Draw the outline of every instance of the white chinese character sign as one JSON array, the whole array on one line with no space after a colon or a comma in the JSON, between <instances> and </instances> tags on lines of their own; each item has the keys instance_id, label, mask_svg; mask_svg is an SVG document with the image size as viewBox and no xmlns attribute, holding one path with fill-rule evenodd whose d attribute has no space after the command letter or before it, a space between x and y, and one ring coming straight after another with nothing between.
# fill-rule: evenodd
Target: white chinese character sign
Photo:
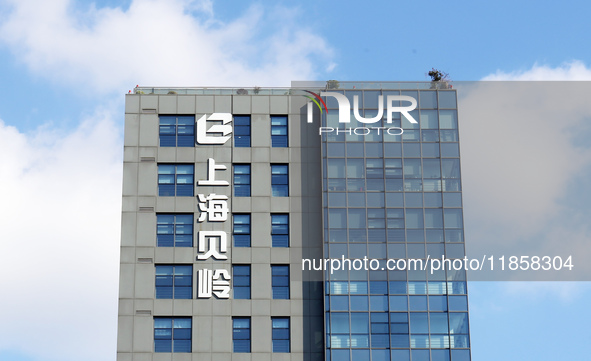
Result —
<instances>
[{"instance_id":1,"label":"white chinese character sign","mask_svg":"<svg viewBox=\"0 0 591 361\"><path fill-rule=\"evenodd\" d=\"M222 231L198 231L198 251L197 260L204 260L208 259L212 257L217 260L226 260L228 256L221 254L227 252L227 236L226 232ZM219 243L219 252L217 246Z\"/></svg>"},{"instance_id":2,"label":"white chinese character sign","mask_svg":"<svg viewBox=\"0 0 591 361\"><path fill-rule=\"evenodd\" d=\"M228 124L232 122L232 115L228 113L214 113L207 118L205 114L199 119L197 121L197 134L196 140L198 144L214 145L215 144L225 144L230 138L229 134L232 134L232 124ZM215 124L208 128L207 127L206 123L213 121L221 121L223 124ZM212 135L214 134L219 134L216 136Z\"/></svg>"},{"instance_id":3,"label":"white chinese character sign","mask_svg":"<svg viewBox=\"0 0 591 361\"><path fill-rule=\"evenodd\" d=\"M206 197L202 194L198 194L199 209L201 212L198 222L202 222L206 220L212 222L223 222L227 220L229 209L228 211L227 201L228 197L224 195L217 195L213 193Z\"/></svg>"},{"instance_id":4,"label":"white chinese character sign","mask_svg":"<svg viewBox=\"0 0 591 361\"><path fill-rule=\"evenodd\" d=\"M213 294L218 298L225 299L229 299L230 285L230 275L228 271L223 269L210 270L206 269L202 269L198 271L198 283L197 298L211 298Z\"/></svg>"},{"instance_id":5,"label":"white chinese character sign","mask_svg":"<svg viewBox=\"0 0 591 361\"><path fill-rule=\"evenodd\" d=\"M225 170L228 168L224 165L216 165L214 158L208 158L208 175L207 180L199 180L198 183L199 186L204 186L208 185L213 186L227 186L230 184L226 181L222 180L216 181L215 170Z\"/></svg>"},{"instance_id":6,"label":"white chinese character sign","mask_svg":"<svg viewBox=\"0 0 591 361\"><path fill-rule=\"evenodd\" d=\"M224 269L210 269L204 268L197 271L197 298L204 299L215 297L219 299L230 299L231 277L229 270ZM232 132L231 120L231 114L214 113L209 117L203 116L197 122L197 143L202 144L223 144L231 137L227 136ZM219 230L204 230L197 233L197 254L196 261L213 260L227 260L227 232ZM207 194L197 193L198 207L200 214L197 220L198 223L208 222L226 222L229 215L228 196L214 193ZM213 158L209 158L207 164L207 179L198 181L197 186L230 186L229 182L219 178L223 178L220 173L226 170L228 166L221 164L217 164ZM213 125L208 130L206 126L207 121L221 121L223 124Z\"/></svg>"}]
</instances>

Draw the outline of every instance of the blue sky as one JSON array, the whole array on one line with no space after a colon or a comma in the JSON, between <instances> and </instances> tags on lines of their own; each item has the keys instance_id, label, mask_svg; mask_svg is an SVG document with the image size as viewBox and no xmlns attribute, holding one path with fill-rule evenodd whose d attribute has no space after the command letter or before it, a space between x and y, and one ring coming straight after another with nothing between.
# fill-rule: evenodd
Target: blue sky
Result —
<instances>
[{"instance_id":1,"label":"blue sky","mask_svg":"<svg viewBox=\"0 0 591 361\"><path fill-rule=\"evenodd\" d=\"M588 19L591 4L581 1L543 4L534 1L481 3L461 0L446 4L434 1L349 3L338 1L213 2L184 0L82 1L0 0L0 215L4 235L0 240L0 288L4 297L0 298L0 361L115 360L120 205L124 94L137 84L191 86L289 86L291 80L427 80L426 74L433 66L448 72L455 81L490 79L523 80L591 80L591 49L583 44L591 31ZM550 107L538 118L539 129L531 133L532 119L492 119L482 124L466 123L461 135L480 135L461 139L467 241L543 243L546 251L562 248L588 254L591 232L588 225L591 167L589 144L591 112L584 102L572 102L561 127L551 121L562 118ZM473 360L486 361L505 359L534 360L563 360L566 347L571 359L587 359L591 351L588 302L591 292L589 282L472 282L469 287ZM492 124L512 129L500 148ZM503 194L494 191L493 180L515 179ZM552 98L539 98L540 110ZM459 122L474 114L466 109Z\"/></svg>"}]
</instances>

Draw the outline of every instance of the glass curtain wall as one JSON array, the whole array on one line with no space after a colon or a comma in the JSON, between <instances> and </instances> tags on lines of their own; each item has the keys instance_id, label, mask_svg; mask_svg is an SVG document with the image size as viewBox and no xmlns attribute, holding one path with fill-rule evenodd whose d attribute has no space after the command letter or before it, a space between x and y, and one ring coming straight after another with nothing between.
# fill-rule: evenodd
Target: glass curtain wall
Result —
<instances>
[{"instance_id":1,"label":"glass curtain wall","mask_svg":"<svg viewBox=\"0 0 591 361\"><path fill-rule=\"evenodd\" d=\"M456 90L330 90L346 94L353 108L354 96L358 96L360 115L369 118L377 116L379 95L383 95L384 109L387 95L406 95L417 99L418 107L410 113L420 124L413 124L395 112L391 124L386 123L386 110L379 123L365 124L356 121L352 111L350 124L338 122L338 105L334 97L324 97L329 111L323 115L323 126L341 129L358 127L403 127L403 134L370 131L359 129L355 132L324 133L322 141L323 164L324 258L352 259L375 259L376 270L343 270L325 273L325 306L326 360L341 361L351 360L358 361L470 361L467 291L464 272L437 272L398 270L388 270L387 259L464 258L464 242Z\"/></svg>"}]
</instances>

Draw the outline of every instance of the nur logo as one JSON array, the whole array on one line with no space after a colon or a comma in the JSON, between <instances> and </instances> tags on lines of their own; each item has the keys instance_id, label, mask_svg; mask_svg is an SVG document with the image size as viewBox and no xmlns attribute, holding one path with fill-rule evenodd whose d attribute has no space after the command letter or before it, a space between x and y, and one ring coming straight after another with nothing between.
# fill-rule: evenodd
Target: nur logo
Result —
<instances>
[{"instance_id":1,"label":"nur logo","mask_svg":"<svg viewBox=\"0 0 591 361\"><path fill-rule=\"evenodd\" d=\"M315 97L303 95L312 101L308 102L307 113L307 123L313 123L313 109L312 102L316 104L322 114L324 109L320 106L320 102L328 114L327 106L321 97L331 96L337 100L339 109L339 123L350 123L351 106L349 100L344 94L335 92L320 92L320 95L307 90L305 91ZM411 123L416 124L418 123L409 112L417 108L417 102L415 98L409 96L395 95L388 95L386 98L387 110L387 123L392 123L392 114L396 112L400 113ZM384 106L383 95L379 95L378 100L378 113L375 117L369 118L362 117L359 112L359 95L353 95L353 114L356 120L361 123L368 124L379 122L382 118L384 110ZM393 102L410 102L409 106L395 106Z\"/></svg>"}]
</instances>

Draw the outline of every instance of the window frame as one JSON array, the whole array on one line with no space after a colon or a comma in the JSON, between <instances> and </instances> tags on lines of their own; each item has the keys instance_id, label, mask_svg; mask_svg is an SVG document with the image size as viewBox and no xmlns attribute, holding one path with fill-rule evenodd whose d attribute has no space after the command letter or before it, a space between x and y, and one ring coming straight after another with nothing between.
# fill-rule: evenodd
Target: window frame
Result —
<instances>
[{"instance_id":1,"label":"window frame","mask_svg":"<svg viewBox=\"0 0 591 361\"><path fill-rule=\"evenodd\" d=\"M291 353L291 322L290 317L271 317L272 337L272 353ZM275 321L287 321L287 327L275 327ZM285 345L279 345L278 343L282 341L287 342L287 348L285 351Z\"/></svg>"},{"instance_id":2,"label":"window frame","mask_svg":"<svg viewBox=\"0 0 591 361\"><path fill-rule=\"evenodd\" d=\"M286 248L290 247L290 220L289 213L271 213L271 229L272 247L282 247ZM283 219L287 219L285 223L278 222ZM285 226L285 230L281 229Z\"/></svg>"},{"instance_id":3,"label":"window frame","mask_svg":"<svg viewBox=\"0 0 591 361\"><path fill-rule=\"evenodd\" d=\"M184 264L159 264L155 266L155 299L193 299L193 266ZM186 268L189 273L179 273L177 276L177 268ZM170 287L170 297L164 297L167 295L162 293L166 292L165 287ZM170 276L170 286L161 284L158 283L165 283ZM164 273L167 267L171 267L171 273ZM181 293L181 297L177 297L177 293ZM159 297L159 289L162 291ZM188 283L188 285L184 284L178 284L181 283ZM188 295L184 294L188 291ZM158 280L160 275L160 281Z\"/></svg>"},{"instance_id":4,"label":"window frame","mask_svg":"<svg viewBox=\"0 0 591 361\"><path fill-rule=\"evenodd\" d=\"M194 214L178 213L156 213L156 247L193 247L194 223ZM177 218L178 216L186 217L187 221L182 223L177 222ZM167 235L172 235L172 245L164 245L171 241L164 238ZM168 233L161 232L161 229L169 228L172 225L172 233L168 232ZM167 223L165 219L167 217L173 217L172 223ZM186 233L178 232L179 228L183 231L190 231L190 233Z\"/></svg>"},{"instance_id":5,"label":"window frame","mask_svg":"<svg viewBox=\"0 0 591 361\"><path fill-rule=\"evenodd\" d=\"M233 347L232 352L237 353L251 353L251 343L252 337L251 333L252 325L251 317L232 317L232 339ZM248 321L248 327L237 327L238 321ZM240 347L248 346L246 350L239 349L237 343L239 343ZM247 332L237 332L243 329L247 329ZM245 336L241 334L247 334L248 337L243 337ZM237 337L237 335L240 336L242 337Z\"/></svg>"},{"instance_id":6,"label":"window frame","mask_svg":"<svg viewBox=\"0 0 591 361\"><path fill-rule=\"evenodd\" d=\"M163 114L159 116L159 147L195 147L195 115L175 115ZM163 124L163 120L168 123L169 124Z\"/></svg>"},{"instance_id":7,"label":"window frame","mask_svg":"<svg viewBox=\"0 0 591 361\"><path fill-rule=\"evenodd\" d=\"M251 197L252 172L252 165L249 163L235 163L232 168L233 176L233 192L235 197ZM248 166L248 173L236 173L236 167L246 169ZM240 178L242 180L239 182L236 180Z\"/></svg>"},{"instance_id":8,"label":"window frame","mask_svg":"<svg viewBox=\"0 0 591 361\"><path fill-rule=\"evenodd\" d=\"M271 147L276 148L285 148L289 147L289 130L288 125L289 123L287 115L273 115L269 118L271 118ZM281 120L285 120L285 124L273 124L275 120L276 122ZM274 135L274 132L279 133ZM283 134L281 134L283 129Z\"/></svg>"},{"instance_id":9,"label":"window frame","mask_svg":"<svg viewBox=\"0 0 591 361\"><path fill-rule=\"evenodd\" d=\"M234 247L245 248L251 247L252 235L252 217L251 213L232 213L232 243ZM248 217L248 223L236 223L236 217L240 218L244 217ZM248 245L243 245L246 243L246 239L248 239ZM249 228L246 231L245 227ZM240 230L244 228L245 230Z\"/></svg>"},{"instance_id":10,"label":"window frame","mask_svg":"<svg viewBox=\"0 0 591 361\"><path fill-rule=\"evenodd\" d=\"M279 164L271 164L271 189L273 197L289 197L289 164L283 163ZM285 171L283 174L283 169Z\"/></svg>"},{"instance_id":11,"label":"window frame","mask_svg":"<svg viewBox=\"0 0 591 361\"><path fill-rule=\"evenodd\" d=\"M271 264L271 277L272 299L290 299L290 269L289 264ZM284 270L287 270L286 274L282 274ZM282 296L286 293L286 297ZM284 282L287 284L282 285Z\"/></svg>"},{"instance_id":12,"label":"window frame","mask_svg":"<svg viewBox=\"0 0 591 361\"><path fill-rule=\"evenodd\" d=\"M251 299L252 285L252 269L251 264L232 264L232 278L233 282L232 287L233 295L233 299ZM242 274L246 270L248 270L248 274ZM245 283L245 285L239 284L241 283ZM240 291L238 295L236 291Z\"/></svg>"},{"instance_id":13,"label":"window frame","mask_svg":"<svg viewBox=\"0 0 591 361\"><path fill-rule=\"evenodd\" d=\"M251 136L252 132L252 120L250 115L233 115L234 128L233 135L234 147L237 148L247 147L248 148L252 146L252 140ZM240 133L246 133L244 134L238 134ZM246 123L248 124L241 124Z\"/></svg>"},{"instance_id":14,"label":"window frame","mask_svg":"<svg viewBox=\"0 0 591 361\"><path fill-rule=\"evenodd\" d=\"M370 336L371 340L370 345L371 348L390 348L390 327L389 312L370 312Z\"/></svg>"},{"instance_id":15,"label":"window frame","mask_svg":"<svg viewBox=\"0 0 591 361\"><path fill-rule=\"evenodd\" d=\"M158 186L158 196L163 197L168 197L166 196L175 197L188 196L193 197L195 192L195 164L179 163L158 163L158 178L157 182ZM182 167L188 171L190 168L190 173L179 173L179 168ZM169 173L169 169L173 166L173 173ZM180 179L184 182L179 182Z\"/></svg>"},{"instance_id":16,"label":"window frame","mask_svg":"<svg viewBox=\"0 0 591 361\"><path fill-rule=\"evenodd\" d=\"M192 317L154 317L153 321L154 353L192 353ZM184 321L189 321L189 327L175 327L175 321L180 324ZM159 323L162 324L169 320L170 320L170 327L156 327ZM167 338L166 331L157 332L157 330L170 330L170 338ZM170 339L170 345L166 345L165 342L158 342L161 341L166 341ZM174 338L179 331L179 338ZM165 349L158 349L161 347ZM180 332L184 330L185 332ZM186 348L188 344L188 349Z\"/></svg>"}]
</instances>

